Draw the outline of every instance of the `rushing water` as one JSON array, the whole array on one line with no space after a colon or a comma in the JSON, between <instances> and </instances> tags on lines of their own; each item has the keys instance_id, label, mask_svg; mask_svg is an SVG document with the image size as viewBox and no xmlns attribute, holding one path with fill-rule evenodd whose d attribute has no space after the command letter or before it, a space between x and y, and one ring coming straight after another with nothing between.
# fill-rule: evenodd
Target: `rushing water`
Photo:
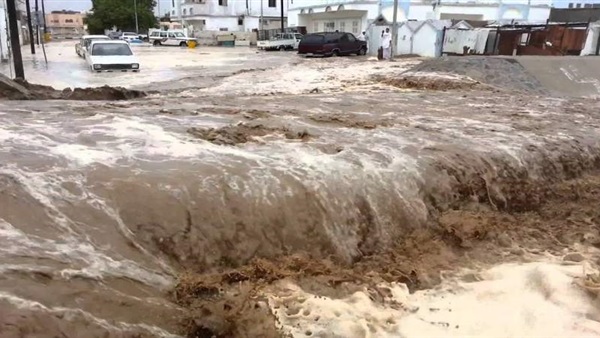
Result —
<instances>
[{"instance_id":1,"label":"rushing water","mask_svg":"<svg viewBox=\"0 0 600 338\"><path fill-rule=\"evenodd\" d=\"M389 247L406 229L424 226L432 211L448 207L466 194L460 191L471 176L485 180L488 199L500 207L510 205L500 189L517 173L526 173L521 179L560 179L591 167L599 152L600 124L592 106L573 101L522 98L499 93L473 92L466 97L453 92L424 94L411 92L391 96L387 90L321 95L237 98L205 96L193 102L158 97L125 103L53 102L3 102L0 114L0 253L0 323L12 323L38 332L62 333L69 337L92 336L172 336L182 311L165 297L181 270L206 271L216 266L241 264L255 256L271 257L304 250L321 257L332 255L345 261ZM269 126L269 132L241 145L223 146L200 140L186 132L189 127L216 128L241 122ZM305 140L285 138L284 132L309 132ZM563 113L571 108L571 118L566 122ZM557 162L553 169L539 166Z\"/></svg>"}]
</instances>

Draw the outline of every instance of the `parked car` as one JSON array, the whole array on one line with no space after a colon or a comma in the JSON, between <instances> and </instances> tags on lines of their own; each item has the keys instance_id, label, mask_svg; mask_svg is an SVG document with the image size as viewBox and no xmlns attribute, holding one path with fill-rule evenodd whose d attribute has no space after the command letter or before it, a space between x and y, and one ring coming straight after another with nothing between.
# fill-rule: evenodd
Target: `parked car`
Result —
<instances>
[{"instance_id":1,"label":"parked car","mask_svg":"<svg viewBox=\"0 0 600 338\"><path fill-rule=\"evenodd\" d=\"M128 42L121 40L108 40L104 41L93 41L90 46L86 58L89 67L92 72L115 71L132 71L137 72L140 68L139 62L135 56Z\"/></svg>"},{"instance_id":2,"label":"parked car","mask_svg":"<svg viewBox=\"0 0 600 338\"><path fill-rule=\"evenodd\" d=\"M325 32L323 33L315 33L304 36L300 42L298 49L298 54L309 56L318 55L328 56L351 55L349 54L365 55L367 51L367 43L358 39L351 33L339 32Z\"/></svg>"},{"instance_id":3,"label":"parked car","mask_svg":"<svg viewBox=\"0 0 600 338\"><path fill-rule=\"evenodd\" d=\"M120 39L129 42L142 42L143 40L140 34L133 32L123 32L121 36L120 35Z\"/></svg>"},{"instance_id":4,"label":"parked car","mask_svg":"<svg viewBox=\"0 0 600 338\"><path fill-rule=\"evenodd\" d=\"M75 46L76 52L80 57L85 58L87 52L90 45L92 41L105 40L110 40L109 36L103 35L84 35L80 40Z\"/></svg>"},{"instance_id":5,"label":"parked car","mask_svg":"<svg viewBox=\"0 0 600 338\"><path fill-rule=\"evenodd\" d=\"M180 46L184 47L188 46L188 43L192 41L197 43L197 39L188 37L182 32L184 31L170 30L166 31L162 30L150 30L149 41L155 46L165 45L169 46Z\"/></svg>"},{"instance_id":6,"label":"parked car","mask_svg":"<svg viewBox=\"0 0 600 338\"><path fill-rule=\"evenodd\" d=\"M302 38L302 34L296 33L281 33L276 35L272 38L268 40L261 40L257 42L257 46L259 49L270 50L292 50L297 49L300 42Z\"/></svg>"},{"instance_id":7,"label":"parked car","mask_svg":"<svg viewBox=\"0 0 600 338\"><path fill-rule=\"evenodd\" d=\"M111 39L120 39L122 35L122 32L115 31L111 31L106 35Z\"/></svg>"}]
</instances>

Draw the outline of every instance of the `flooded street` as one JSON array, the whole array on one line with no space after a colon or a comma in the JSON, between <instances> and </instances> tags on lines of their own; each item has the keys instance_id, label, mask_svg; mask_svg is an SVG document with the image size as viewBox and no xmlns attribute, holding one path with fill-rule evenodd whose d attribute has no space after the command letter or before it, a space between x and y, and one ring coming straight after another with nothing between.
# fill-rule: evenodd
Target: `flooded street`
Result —
<instances>
[{"instance_id":1,"label":"flooded street","mask_svg":"<svg viewBox=\"0 0 600 338\"><path fill-rule=\"evenodd\" d=\"M70 43L48 45L49 67L44 68L37 59L26 62L28 81L60 88L110 85L150 91L145 98L120 101L0 101L0 241L0 337L268 337L273 336L314 337L517 336L528 335L596 336L600 334L598 307L586 292L595 292L597 267L600 213L595 206L600 200L600 101L590 99L552 97L482 82L456 74L426 72L421 58L382 63L364 57L301 59L294 53L200 47L196 49L138 47L141 73L91 74ZM506 314L516 308L522 311L511 319L493 321L502 314L468 320L488 310ZM562 259L575 251L582 259Z\"/></svg>"}]
</instances>

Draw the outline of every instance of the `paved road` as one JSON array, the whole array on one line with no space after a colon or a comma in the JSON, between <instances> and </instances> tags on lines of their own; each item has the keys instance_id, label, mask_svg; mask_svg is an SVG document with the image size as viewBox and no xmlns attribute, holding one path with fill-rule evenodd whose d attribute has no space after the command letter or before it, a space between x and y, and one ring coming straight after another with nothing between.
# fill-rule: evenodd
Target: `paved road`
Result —
<instances>
[{"instance_id":1,"label":"paved road","mask_svg":"<svg viewBox=\"0 0 600 338\"><path fill-rule=\"evenodd\" d=\"M557 95L571 96L600 97L600 57L591 56L587 57L574 56L560 57L534 56L522 56L516 58L522 66L542 84L542 86Z\"/></svg>"}]
</instances>

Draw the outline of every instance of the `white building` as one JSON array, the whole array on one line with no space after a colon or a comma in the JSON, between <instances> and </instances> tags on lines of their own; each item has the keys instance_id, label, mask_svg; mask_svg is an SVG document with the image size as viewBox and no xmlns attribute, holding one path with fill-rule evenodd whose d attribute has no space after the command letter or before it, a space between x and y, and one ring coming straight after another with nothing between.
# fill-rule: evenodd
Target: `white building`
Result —
<instances>
[{"instance_id":1,"label":"white building","mask_svg":"<svg viewBox=\"0 0 600 338\"><path fill-rule=\"evenodd\" d=\"M552 0L430 0L400 0L397 15L398 22L410 20L441 20L453 19L476 20L517 20L535 22L545 22L549 16ZM289 26L305 26L309 32L340 30L357 34L367 29L381 15L390 23L393 18L393 0L296 0L290 7L288 13Z\"/></svg>"},{"instance_id":2,"label":"white building","mask_svg":"<svg viewBox=\"0 0 600 338\"><path fill-rule=\"evenodd\" d=\"M281 7L283 2L284 21L284 25L287 25L287 13L289 0L178 0L174 0L174 7L171 12L171 17L178 21L182 21L185 27L195 31L232 31L237 32L244 31L246 32L259 29L281 28Z\"/></svg>"},{"instance_id":3,"label":"white building","mask_svg":"<svg viewBox=\"0 0 600 338\"><path fill-rule=\"evenodd\" d=\"M8 16L6 10L6 0L0 0L0 61L5 62L9 60L10 54L10 49L9 51L10 44L8 32ZM26 7L24 2L16 1L17 9L18 13L18 17L26 15ZM20 44L22 45L24 41L24 36L28 33L24 30L27 28L22 25L21 20L18 20L18 27L20 27Z\"/></svg>"}]
</instances>

